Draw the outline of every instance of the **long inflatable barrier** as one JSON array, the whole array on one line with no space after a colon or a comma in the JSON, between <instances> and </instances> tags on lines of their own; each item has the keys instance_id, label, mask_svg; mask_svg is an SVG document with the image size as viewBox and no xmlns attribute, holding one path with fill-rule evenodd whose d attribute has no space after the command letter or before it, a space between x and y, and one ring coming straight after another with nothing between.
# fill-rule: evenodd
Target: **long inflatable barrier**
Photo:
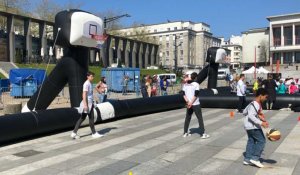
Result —
<instances>
[{"instance_id":1,"label":"long inflatable barrier","mask_svg":"<svg viewBox=\"0 0 300 175\"><path fill-rule=\"evenodd\" d=\"M40 134L44 134L74 127L76 122L80 116L76 108L61 108L59 109L42 110L35 112L31 112L16 114L0 116L0 126L1 130L0 135L0 144L18 139L32 137ZM176 95L165 96L122 100L108 100L108 102L97 104L94 111L95 115L95 122L100 122L109 119L117 119L140 115L149 113L153 113L168 110L184 107L185 102L181 94ZM208 89L202 90L200 92L200 103L203 108L223 108L236 109L238 102L238 98L235 94L231 94L223 88L218 88L220 94L214 95L212 91ZM275 109L287 108L289 107L296 110L300 107L300 96L296 95L277 95L277 99L273 107ZM254 95L249 95L246 97L248 105L254 98Z\"/></svg>"},{"instance_id":2,"label":"long inflatable barrier","mask_svg":"<svg viewBox=\"0 0 300 175\"><path fill-rule=\"evenodd\" d=\"M31 137L36 136L41 134L45 134L57 131L74 127L76 122L80 116L77 109L73 108L62 108L58 109L41 110L35 112L31 112L16 114L0 116L0 126L1 130L0 135L0 144L8 142ZM103 120L112 119L116 119L150 113L158 112L173 109L180 108L184 106L184 100L181 95L173 95L169 96L156 97L148 98L144 98L124 100L109 100L108 102L97 104L94 111L95 115L95 122L100 122Z\"/></svg>"}]
</instances>

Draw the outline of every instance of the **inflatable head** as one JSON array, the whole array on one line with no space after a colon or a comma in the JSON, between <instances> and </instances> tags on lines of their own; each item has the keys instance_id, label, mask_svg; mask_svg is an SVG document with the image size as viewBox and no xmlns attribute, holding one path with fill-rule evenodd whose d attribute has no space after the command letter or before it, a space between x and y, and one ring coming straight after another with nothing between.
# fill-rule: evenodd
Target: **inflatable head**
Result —
<instances>
[{"instance_id":1,"label":"inflatable head","mask_svg":"<svg viewBox=\"0 0 300 175\"><path fill-rule=\"evenodd\" d=\"M54 34L55 38L57 36L56 44L62 47L81 46L86 47L90 47L94 48L99 47L102 41L101 40L103 36L103 20L100 18L90 13L75 9L67 10L59 12L55 17Z\"/></svg>"},{"instance_id":2,"label":"inflatable head","mask_svg":"<svg viewBox=\"0 0 300 175\"><path fill-rule=\"evenodd\" d=\"M228 59L228 52L230 52L230 50L225 49L217 47L209 47L207 51L207 55L206 62L211 63L215 63L228 64L230 63L230 59Z\"/></svg>"}]
</instances>

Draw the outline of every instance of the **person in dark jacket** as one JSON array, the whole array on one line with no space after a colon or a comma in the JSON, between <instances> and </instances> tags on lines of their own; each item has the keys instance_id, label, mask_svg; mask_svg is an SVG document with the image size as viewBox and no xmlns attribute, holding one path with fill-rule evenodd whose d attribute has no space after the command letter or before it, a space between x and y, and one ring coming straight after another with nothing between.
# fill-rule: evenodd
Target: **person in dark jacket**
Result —
<instances>
[{"instance_id":1,"label":"person in dark jacket","mask_svg":"<svg viewBox=\"0 0 300 175\"><path fill-rule=\"evenodd\" d=\"M264 80L262 83L262 87L263 87L267 90L268 94L268 97L266 102L266 106L267 110L271 110L273 107L274 102L275 104L276 98L276 88L278 87L275 81L272 76L273 75L269 75L267 80Z\"/></svg>"},{"instance_id":2,"label":"person in dark jacket","mask_svg":"<svg viewBox=\"0 0 300 175\"><path fill-rule=\"evenodd\" d=\"M161 95L164 96L169 95L167 93L167 89L169 85L169 83L165 75L163 78L163 79L160 80Z\"/></svg>"}]
</instances>

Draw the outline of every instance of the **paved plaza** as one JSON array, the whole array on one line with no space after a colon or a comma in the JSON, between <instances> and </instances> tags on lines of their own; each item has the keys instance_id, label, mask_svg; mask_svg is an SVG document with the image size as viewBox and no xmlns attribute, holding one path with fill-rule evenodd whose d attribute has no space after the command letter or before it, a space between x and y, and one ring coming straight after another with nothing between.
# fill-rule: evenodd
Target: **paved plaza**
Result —
<instances>
[{"instance_id":1,"label":"paved plaza","mask_svg":"<svg viewBox=\"0 0 300 175\"><path fill-rule=\"evenodd\" d=\"M48 175L52 174L59 175L93 174L102 175L127 175L131 173L135 175L247 175L257 174L270 175L300 175L300 123L297 118L299 114L291 111L265 111L271 126L280 130L282 134L282 140L275 142L268 141L263 156L263 162L266 167L261 169L251 166L242 165L243 155L247 137L242 125L243 119L242 115L236 114L233 118L229 116L231 109L202 109L207 132L212 136L208 139L201 139L198 133L195 117L191 121L190 128L192 135L186 138L182 138L185 108L128 118L96 125L96 129L106 136L98 139L92 139L89 127L84 127L79 130L79 134L84 137L74 141L70 137L71 130L0 147L0 175L22 174L39 175Z\"/></svg>"}]
</instances>

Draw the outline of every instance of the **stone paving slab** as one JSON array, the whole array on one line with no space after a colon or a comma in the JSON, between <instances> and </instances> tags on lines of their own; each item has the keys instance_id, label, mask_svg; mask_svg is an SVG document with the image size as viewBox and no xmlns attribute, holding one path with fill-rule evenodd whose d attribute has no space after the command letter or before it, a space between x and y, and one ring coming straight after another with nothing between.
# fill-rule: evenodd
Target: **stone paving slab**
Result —
<instances>
[{"instance_id":1,"label":"stone paving slab","mask_svg":"<svg viewBox=\"0 0 300 175\"><path fill-rule=\"evenodd\" d=\"M184 175L207 175L226 174L247 175L262 174L271 175L275 174L282 175L294 175L299 174L300 170L299 152L300 148L300 124L297 120L299 114L291 111L266 111L266 116L272 127L279 129L282 133L282 139L276 142L267 141L266 147L262 157L266 168L259 169L253 166L246 166L242 164L243 156L247 139L246 133L243 128L243 116L237 114L231 119L229 115L230 109L203 109L203 114L206 130L212 137L208 139L201 139L198 131L196 117L193 116L190 126L193 135L186 138L182 137L185 109L180 109L145 115L96 125L98 131L105 134L105 137L98 139L91 138L89 127L80 128L79 133L85 136L77 140L71 140L70 131L46 136L4 146L0 148L0 174L45 174L66 175L70 174L127 175L131 171L133 175Z\"/></svg>"}]
</instances>

